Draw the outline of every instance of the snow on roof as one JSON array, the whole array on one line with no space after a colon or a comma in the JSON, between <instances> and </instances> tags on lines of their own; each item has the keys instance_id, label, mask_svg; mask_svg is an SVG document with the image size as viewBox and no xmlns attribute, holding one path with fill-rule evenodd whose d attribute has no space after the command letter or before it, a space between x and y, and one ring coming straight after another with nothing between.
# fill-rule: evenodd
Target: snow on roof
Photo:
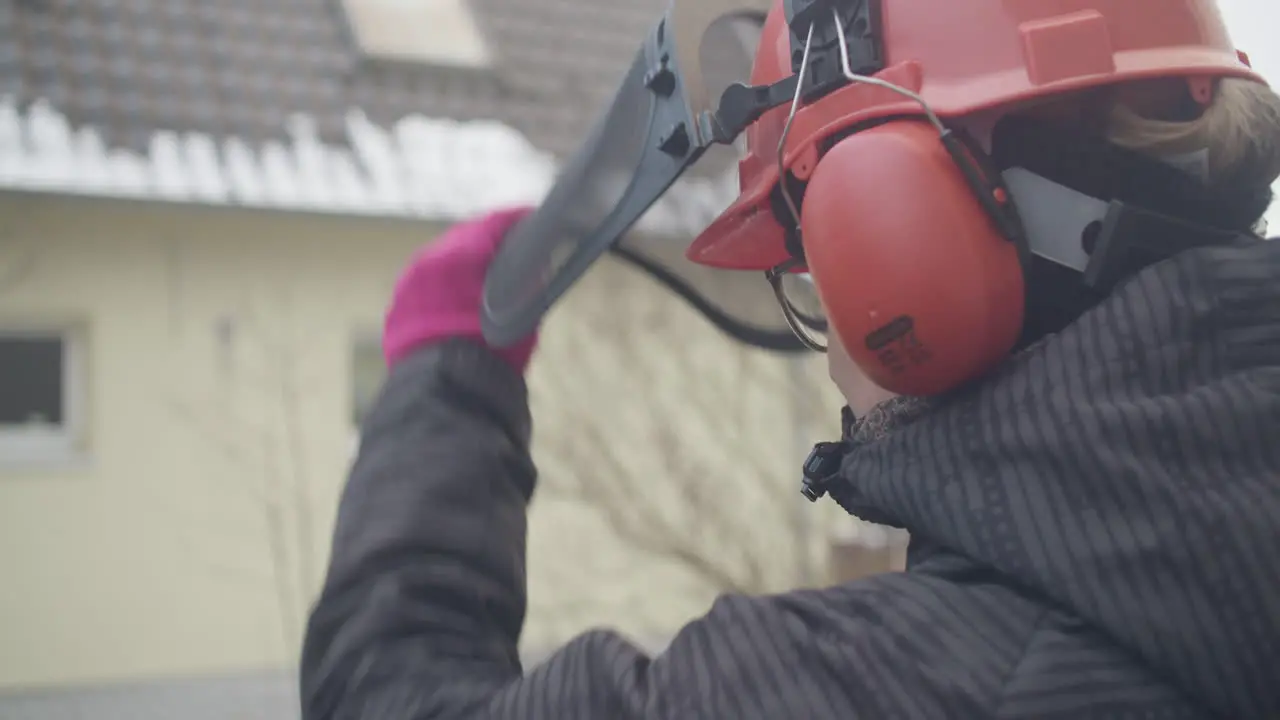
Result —
<instances>
[{"instance_id":1,"label":"snow on roof","mask_svg":"<svg viewBox=\"0 0 1280 720\"><path fill-rule=\"evenodd\" d=\"M203 133L153 132L146 154L109 148L93 126L73 128L64 114L43 99L22 110L12 97L0 96L0 188L110 197L358 215L404 217L452 221L506 206L537 203L551 187L556 170L554 157L537 149L518 131L497 121L459 121L414 115L403 118L389 129L377 126L359 109L351 109L345 118L350 149L326 144L319 138L313 117L297 113L289 120L289 142L268 142L255 146L233 136L220 140ZM683 180L640 222L641 231L690 237L703 229L733 199L737 182L728 177L721 181Z\"/></svg>"}]
</instances>

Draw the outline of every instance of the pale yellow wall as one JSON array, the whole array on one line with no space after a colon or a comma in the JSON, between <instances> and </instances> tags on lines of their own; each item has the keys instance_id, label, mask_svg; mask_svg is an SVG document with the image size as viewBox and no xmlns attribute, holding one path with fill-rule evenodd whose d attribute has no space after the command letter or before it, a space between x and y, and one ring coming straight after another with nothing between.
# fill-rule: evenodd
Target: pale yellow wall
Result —
<instances>
[{"instance_id":1,"label":"pale yellow wall","mask_svg":"<svg viewBox=\"0 0 1280 720\"><path fill-rule=\"evenodd\" d=\"M277 665L293 659L303 598L311 594L348 448L346 369L353 330L375 323L391 276L413 247L432 233L423 225L98 202L7 197L1 206L0 256L21 273L0 290L0 320L73 320L86 327L89 376L88 454L80 463L43 470L0 470L0 684L63 682ZM288 626L282 629L269 540L272 505L277 504L286 548L284 597ZM299 484L313 512L312 543L299 543ZM310 578L304 582L302 545L312 553ZM218 327L231 327L230 344L220 345ZM290 390L297 395L296 410L281 398Z\"/></svg>"},{"instance_id":2,"label":"pale yellow wall","mask_svg":"<svg viewBox=\"0 0 1280 720\"><path fill-rule=\"evenodd\" d=\"M0 207L0 321L75 321L85 329L89 383L87 455L75 464L37 470L0 469L0 686L60 684L284 666L295 660L301 619L319 579L335 501L349 457L349 344L361 330L376 329L387 291L401 262L433 229L423 224L4 195ZM735 349L677 303L628 270L610 264L592 275L550 322L531 381L544 486L533 511L528 646L555 645L590 624L615 624L642 638L659 638L705 607L717 589L675 563L651 557L612 537L611 523L562 490L578 480L637 490L682 532L702 526L681 508L718 506L670 476L706 476L724 491L728 514L699 535L707 553L745 552L766 565L761 588L792 583L798 452L782 363ZM585 424L603 431L611 449L603 458L582 438ZM761 547L742 552L742 536Z\"/></svg>"}]
</instances>

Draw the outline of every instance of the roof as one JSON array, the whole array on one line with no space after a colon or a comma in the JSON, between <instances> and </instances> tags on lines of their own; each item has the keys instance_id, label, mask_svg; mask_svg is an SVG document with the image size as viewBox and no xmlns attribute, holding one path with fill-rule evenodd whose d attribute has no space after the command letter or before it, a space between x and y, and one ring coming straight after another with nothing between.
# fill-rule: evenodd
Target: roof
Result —
<instances>
[{"instance_id":1,"label":"roof","mask_svg":"<svg viewBox=\"0 0 1280 720\"><path fill-rule=\"evenodd\" d=\"M556 161L574 148L607 99L666 0L467 0L496 61L482 69L372 60L357 46L340 0L17 0L0 4L0 185L71 192L450 218L501 205L536 200L549 188ZM733 189L725 180L695 182L672 197L654 226L687 233L727 204Z\"/></svg>"}]
</instances>

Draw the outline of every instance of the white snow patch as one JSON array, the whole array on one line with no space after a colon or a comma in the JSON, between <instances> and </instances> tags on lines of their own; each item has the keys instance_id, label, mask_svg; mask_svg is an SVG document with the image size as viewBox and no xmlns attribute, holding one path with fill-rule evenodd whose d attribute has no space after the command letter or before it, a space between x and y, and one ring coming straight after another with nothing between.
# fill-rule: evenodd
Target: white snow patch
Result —
<instances>
[{"instance_id":1,"label":"white snow patch","mask_svg":"<svg viewBox=\"0 0 1280 720\"><path fill-rule=\"evenodd\" d=\"M65 115L43 99L22 112L12 96L0 96L0 187L97 196L362 215L416 217L449 222L511 205L537 203L551 187L557 169L553 157L535 148L521 133L495 120L463 122L415 115L403 118L391 128L379 127L359 109L349 110L345 121L351 148L329 145L320 140L315 119L305 114L294 114L287 123L288 142L270 142L256 148L237 136L219 140L202 133L154 132L145 153L108 149L98 129L86 127L73 130ZM735 176L718 181L682 180L640 223L644 231L692 238L732 201L738 189Z\"/></svg>"}]
</instances>

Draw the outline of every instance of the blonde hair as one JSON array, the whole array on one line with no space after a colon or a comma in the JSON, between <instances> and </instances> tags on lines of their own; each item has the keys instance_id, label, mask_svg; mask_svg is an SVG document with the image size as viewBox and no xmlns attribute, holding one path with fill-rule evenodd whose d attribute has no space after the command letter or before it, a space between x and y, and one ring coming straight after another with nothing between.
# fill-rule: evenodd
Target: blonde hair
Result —
<instances>
[{"instance_id":1,"label":"blonde hair","mask_svg":"<svg viewBox=\"0 0 1280 720\"><path fill-rule=\"evenodd\" d=\"M1263 84L1242 79L1228 78L1218 82L1213 102L1195 119L1181 122L1143 117L1122 102L1111 105L1107 125L1107 136L1111 143L1150 155L1165 157L1207 151L1207 185L1223 187L1270 188L1280 176L1280 96Z\"/></svg>"}]
</instances>

